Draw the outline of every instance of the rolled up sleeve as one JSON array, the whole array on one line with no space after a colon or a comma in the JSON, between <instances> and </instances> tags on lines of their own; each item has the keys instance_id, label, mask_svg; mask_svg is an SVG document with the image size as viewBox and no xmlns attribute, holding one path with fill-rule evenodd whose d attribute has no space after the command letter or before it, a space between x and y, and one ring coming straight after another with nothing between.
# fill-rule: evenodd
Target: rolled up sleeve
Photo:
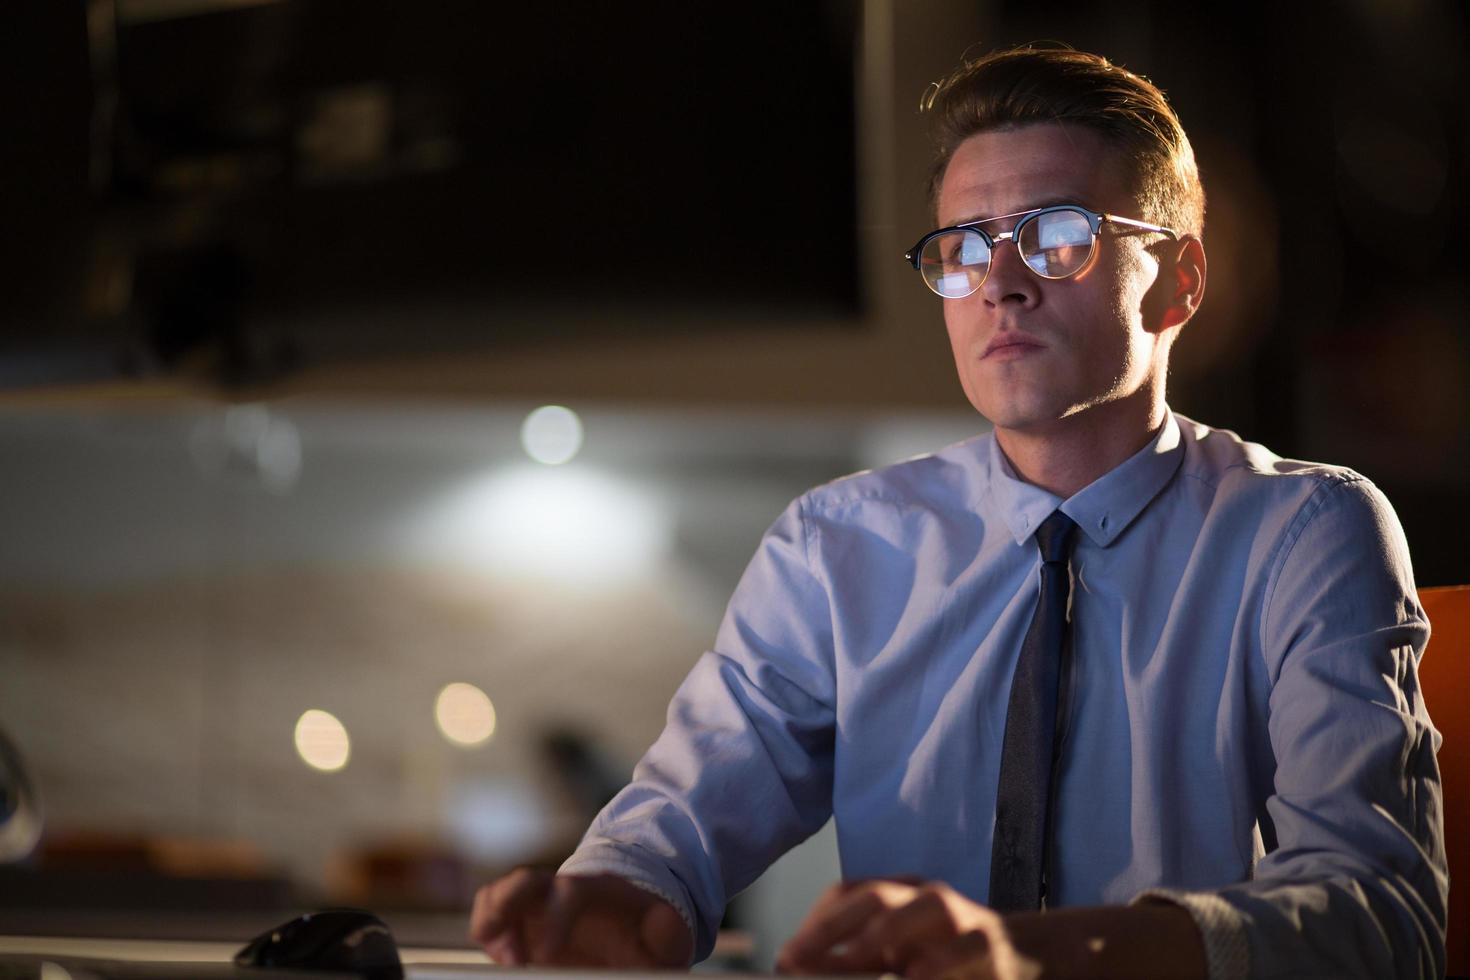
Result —
<instances>
[{"instance_id":1,"label":"rolled up sleeve","mask_svg":"<svg viewBox=\"0 0 1470 980\"><path fill-rule=\"evenodd\" d=\"M1268 850L1249 881L1205 893L1151 891L1143 899L1176 901L1190 911L1204 936L1213 976L1249 975L1255 977L1435 977L1444 975L1448 884L1439 771L1435 755L1441 740L1429 717L1418 684L1417 665L1428 641L1429 625L1417 600L1403 534L1391 507L1371 483L1355 477L1323 484L1297 515L1282 548L1268 591L1260 638L1273 681L1269 702L1269 735L1277 769L1262 828Z\"/></svg>"},{"instance_id":2,"label":"rolled up sleeve","mask_svg":"<svg viewBox=\"0 0 1470 980\"><path fill-rule=\"evenodd\" d=\"M831 813L833 722L832 635L826 590L809 566L806 524L800 498L771 526L732 597L713 649L699 659L671 702L664 730L636 767L632 781L596 818L576 852L562 867L563 874L615 873L671 901L695 931L697 960L709 955L727 899L748 885L779 855L818 830Z\"/></svg>"}]
</instances>

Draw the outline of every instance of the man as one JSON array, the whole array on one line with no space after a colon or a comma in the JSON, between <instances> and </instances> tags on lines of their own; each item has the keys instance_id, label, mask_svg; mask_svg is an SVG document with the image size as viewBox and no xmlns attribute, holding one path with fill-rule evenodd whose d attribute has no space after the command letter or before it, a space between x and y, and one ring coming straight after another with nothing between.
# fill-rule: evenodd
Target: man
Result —
<instances>
[{"instance_id":1,"label":"man","mask_svg":"<svg viewBox=\"0 0 1470 980\"><path fill-rule=\"evenodd\" d=\"M932 455L821 486L798 499L769 531L735 595L715 643L677 693L663 734L557 876L517 871L478 894L470 931L500 961L680 966L709 952L724 904L781 853L835 817L845 882L828 891L780 957L789 972L897 971L912 976L1429 976L1443 972L1447 885L1434 732L1417 687L1416 665L1428 637L1400 527L1385 499L1364 478L1341 468L1292 461L1169 412L1164 398L1169 349L1204 296L1203 197L1189 141L1160 92L1149 82L1080 51L1018 49L963 66L929 98L940 149L932 189L938 227L908 255L942 305L962 387L994 431Z\"/></svg>"}]
</instances>

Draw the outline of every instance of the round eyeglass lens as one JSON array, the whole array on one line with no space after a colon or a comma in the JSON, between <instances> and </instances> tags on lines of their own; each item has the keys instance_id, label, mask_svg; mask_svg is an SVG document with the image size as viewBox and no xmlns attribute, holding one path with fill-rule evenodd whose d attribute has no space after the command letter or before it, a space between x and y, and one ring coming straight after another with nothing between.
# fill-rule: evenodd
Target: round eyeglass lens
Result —
<instances>
[{"instance_id":1,"label":"round eyeglass lens","mask_svg":"<svg viewBox=\"0 0 1470 980\"><path fill-rule=\"evenodd\" d=\"M990 261L990 248L979 233L969 230L958 230L935 236L926 242L920 254L920 269L926 282L935 293L945 298L960 298L974 293L983 281Z\"/></svg>"},{"instance_id":2,"label":"round eyeglass lens","mask_svg":"<svg viewBox=\"0 0 1470 980\"><path fill-rule=\"evenodd\" d=\"M1027 265L1040 276L1053 279L1063 278L1076 274L1086 265L1092 254L1095 240L1088 217L1080 212L1066 209L1040 214L1025 222L1017 232L1017 246Z\"/></svg>"}]
</instances>

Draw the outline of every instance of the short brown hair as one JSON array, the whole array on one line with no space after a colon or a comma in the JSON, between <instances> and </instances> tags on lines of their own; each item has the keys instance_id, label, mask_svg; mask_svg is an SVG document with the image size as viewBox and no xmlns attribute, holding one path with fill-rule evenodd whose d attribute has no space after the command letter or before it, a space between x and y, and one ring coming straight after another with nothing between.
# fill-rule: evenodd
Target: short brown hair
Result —
<instances>
[{"instance_id":1,"label":"short brown hair","mask_svg":"<svg viewBox=\"0 0 1470 980\"><path fill-rule=\"evenodd\" d=\"M1131 188L1141 208L1140 218L1183 232L1202 233L1205 199L1192 147L1177 117L1161 90L1148 80L1114 65L1103 57L1065 47L1041 47L1029 45L993 53L968 62L924 93L920 108L929 115L938 154L930 174L929 197L932 210L949 161L960 144L977 133L1043 123L1064 123L1085 126L1101 134L1131 168Z\"/></svg>"}]
</instances>

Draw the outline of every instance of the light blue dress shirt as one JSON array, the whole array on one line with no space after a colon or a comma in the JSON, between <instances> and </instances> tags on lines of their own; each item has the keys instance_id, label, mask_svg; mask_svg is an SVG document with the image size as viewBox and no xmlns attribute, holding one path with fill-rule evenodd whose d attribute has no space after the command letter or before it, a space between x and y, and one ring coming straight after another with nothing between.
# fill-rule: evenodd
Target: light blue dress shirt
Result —
<instances>
[{"instance_id":1,"label":"light blue dress shirt","mask_svg":"<svg viewBox=\"0 0 1470 980\"><path fill-rule=\"evenodd\" d=\"M1054 907L1166 900L1184 905L1202 928L1214 976L1433 976L1443 971L1448 886L1435 732L1417 685L1417 663L1429 636L1400 526L1384 496L1349 469L1281 459L1262 447L1170 414L1155 439L1135 456L1065 501L1018 479L991 435L816 488L794 502L767 533L733 597L713 648L697 662L670 706L665 730L637 767L632 783L599 815L563 872L620 874L669 899L696 928L698 957L708 954L727 899L834 815L844 878L911 875L943 880L979 902L986 899L996 792L1010 680L1039 592L1039 555L1031 534L1058 506L1080 526L1072 562L1073 664L1056 804L1049 900Z\"/></svg>"}]
</instances>

